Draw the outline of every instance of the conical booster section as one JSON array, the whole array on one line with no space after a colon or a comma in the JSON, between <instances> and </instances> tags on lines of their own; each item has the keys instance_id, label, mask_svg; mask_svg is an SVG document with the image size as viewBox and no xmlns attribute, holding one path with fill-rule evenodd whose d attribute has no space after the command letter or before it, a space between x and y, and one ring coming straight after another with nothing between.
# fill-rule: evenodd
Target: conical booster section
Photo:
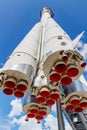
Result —
<instances>
[{"instance_id":1,"label":"conical booster section","mask_svg":"<svg viewBox=\"0 0 87 130\"><path fill-rule=\"evenodd\" d=\"M76 50L73 42L66 32L56 23L52 16L52 11L48 8L44 8L42 11L41 24L45 29L44 34L43 57L44 61L43 66L43 70L47 78L52 82L58 83L58 82L65 86L67 86L71 84L74 81L79 78L79 76L83 73L84 67L85 69L86 64L82 55Z\"/></svg>"},{"instance_id":2,"label":"conical booster section","mask_svg":"<svg viewBox=\"0 0 87 130\"><path fill-rule=\"evenodd\" d=\"M41 29L40 27L40 23L37 23L32 29L25 37L21 42L15 49L12 53L10 57L8 59L3 68L1 72L2 73L6 75L6 78L3 79L3 83L2 88L3 92L8 95L12 95L12 94L17 97L19 98L23 97L30 88L31 83L36 72L37 66L38 61L39 59L38 55L40 50L39 49L40 30Z\"/></svg>"}]
</instances>

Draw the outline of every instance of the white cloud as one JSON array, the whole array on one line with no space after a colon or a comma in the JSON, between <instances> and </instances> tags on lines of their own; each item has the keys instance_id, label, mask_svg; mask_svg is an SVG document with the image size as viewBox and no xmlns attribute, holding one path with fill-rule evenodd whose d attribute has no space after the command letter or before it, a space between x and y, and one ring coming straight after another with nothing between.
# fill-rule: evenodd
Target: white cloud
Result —
<instances>
[{"instance_id":1,"label":"white cloud","mask_svg":"<svg viewBox=\"0 0 87 130\"><path fill-rule=\"evenodd\" d=\"M37 121L34 119L30 119L27 123L25 120L25 116L22 116L18 119L17 120L15 116L13 119L14 120L11 120L10 124L14 126L14 125L17 126L18 124L18 130L30 130L28 129L35 130L33 129L37 130L41 130L42 129L42 125L43 125L43 128L47 130L58 130L57 118L50 114L47 116L48 117L43 120L45 121L44 125L42 124L41 126L41 124L37 124ZM65 121L65 128L68 130L72 130L71 126L70 126L66 120Z\"/></svg>"},{"instance_id":2,"label":"white cloud","mask_svg":"<svg viewBox=\"0 0 87 130\"><path fill-rule=\"evenodd\" d=\"M8 122L9 122L10 125L5 125L3 128L3 130L11 130L13 127L18 129L19 130L27 130L31 129L31 130L35 129L36 130L40 130L45 127L46 129L47 130L56 130L58 129L57 118L53 115L49 114L44 120L44 123L40 124L37 124L37 121L34 119L29 119L29 121L27 122L25 121L26 115L23 116L22 109L22 105L21 100L16 98L17 99L12 100L11 103L12 108L8 116L9 118ZM54 113L56 113L56 104L52 106L52 110L50 110ZM66 126L67 130L72 130L70 126L67 124ZM17 116L21 115L20 116L20 117Z\"/></svg>"},{"instance_id":3,"label":"white cloud","mask_svg":"<svg viewBox=\"0 0 87 130\"><path fill-rule=\"evenodd\" d=\"M8 120L7 119L3 119L3 117L1 117L0 120L0 130L11 130L11 126Z\"/></svg>"},{"instance_id":4,"label":"white cloud","mask_svg":"<svg viewBox=\"0 0 87 130\"><path fill-rule=\"evenodd\" d=\"M23 116L22 109L22 105L21 100L16 98L17 99L12 100L10 104L11 104L12 108L8 116L9 117L9 121L11 125L11 126L16 127L17 125L18 129L19 130L26 130L24 129L28 130L30 129L33 130L35 127L35 130L41 130L42 129L42 125L44 124L37 124L37 121L34 119L29 119L29 120L27 123L25 120L26 116L27 115ZM50 116L49 114L45 120L46 124L45 122L45 126L50 128L50 130L57 130L57 120L55 116L54 118L54 116L50 114ZM56 113L56 105L53 106L51 111ZM20 115L22 117L17 117Z\"/></svg>"},{"instance_id":5,"label":"white cloud","mask_svg":"<svg viewBox=\"0 0 87 130\"><path fill-rule=\"evenodd\" d=\"M82 48L83 44L82 41L79 41L78 45L77 43L77 48Z\"/></svg>"},{"instance_id":6,"label":"white cloud","mask_svg":"<svg viewBox=\"0 0 87 130\"><path fill-rule=\"evenodd\" d=\"M22 111L22 106L21 99L17 99L17 98L13 100L12 100L10 104L11 104L12 108L12 109L9 114L8 116L11 118L15 116L17 116L21 115Z\"/></svg>"},{"instance_id":7,"label":"white cloud","mask_svg":"<svg viewBox=\"0 0 87 130\"><path fill-rule=\"evenodd\" d=\"M26 123L23 119L25 118L21 117L23 118L20 118L19 123L20 121L20 125L18 129L19 130L30 130L28 129L33 130L35 129L36 130L41 130L42 128L41 124L37 124L37 121L35 119L31 119ZM21 121L22 119L22 123Z\"/></svg>"},{"instance_id":8,"label":"white cloud","mask_svg":"<svg viewBox=\"0 0 87 130\"><path fill-rule=\"evenodd\" d=\"M83 45L80 51L80 53L85 57L83 58L87 59L87 43L83 44Z\"/></svg>"},{"instance_id":9,"label":"white cloud","mask_svg":"<svg viewBox=\"0 0 87 130\"><path fill-rule=\"evenodd\" d=\"M87 43L83 43L82 41L79 41L78 45L77 43L77 48L79 48L80 53L85 59L86 61L87 59Z\"/></svg>"},{"instance_id":10,"label":"white cloud","mask_svg":"<svg viewBox=\"0 0 87 130\"><path fill-rule=\"evenodd\" d=\"M9 112L9 117L12 119L9 119L11 126L15 127L18 126L18 130L29 130L29 129L33 130L33 129L37 130L41 130L42 129L42 125L44 124L37 124L37 121L34 119L29 119L29 120L27 123L25 120L26 116L23 116L21 112L21 108L19 112L18 110L19 108L17 107L21 105L21 101L17 99L14 100L12 100L11 105L12 105L12 109L10 113ZM45 127L47 128L51 128L48 130L57 130L57 121L56 117L52 116L54 115L49 114L47 117L46 119L45 117ZM55 104L52 108L52 112L53 111L57 110L55 108ZM21 117L17 118L15 117L18 115L21 114ZM16 104L16 108L15 106Z\"/></svg>"},{"instance_id":11,"label":"white cloud","mask_svg":"<svg viewBox=\"0 0 87 130\"><path fill-rule=\"evenodd\" d=\"M78 48L81 55L83 56L85 61L87 62L87 43L84 43L81 41L80 40L76 47ZM86 64L85 70L87 73L87 66Z\"/></svg>"},{"instance_id":12,"label":"white cloud","mask_svg":"<svg viewBox=\"0 0 87 130\"><path fill-rule=\"evenodd\" d=\"M35 119L31 119L27 122L25 121L26 115L24 117L22 111L22 106L21 99L17 99L16 97L16 99L12 100L10 104L11 104L12 108L9 114L8 113L9 121L10 125L14 127L18 127L18 130L27 130L31 129L32 130L35 128L35 130L41 130L42 129L41 124L37 124L37 121ZM17 117L20 116L22 117Z\"/></svg>"},{"instance_id":13,"label":"white cloud","mask_svg":"<svg viewBox=\"0 0 87 130\"><path fill-rule=\"evenodd\" d=\"M51 107L51 111L55 113L56 113L56 103Z\"/></svg>"},{"instance_id":14,"label":"white cloud","mask_svg":"<svg viewBox=\"0 0 87 130\"><path fill-rule=\"evenodd\" d=\"M0 125L0 130L11 130L10 126L5 124L6 125ZM4 124L4 123L3 122L3 124Z\"/></svg>"},{"instance_id":15,"label":"white cloud","mask_svg":"<svg viewBox=\"0 0 87 130\"><path fill-rule=\"evenodd\" d=\"M86 86L87 86L87 82L84 76L82 74L80 77L80 81Z\"/></svg>"},{"instance_id":16,"label":"white cloud","mask_svg":"<svg viewBox=\"0 0 87 130\"><path fill-rule=\"evenodd\" d=\"M50 128L50 130L57 130L58 129L57 125L58 127L57 121L57 117L56 119L53 115L49 114L45 120L45 124L44 124L46 128Z\"/></svg>"},{"instance_id":17,"label":"white cloud","mask_svg":"<svg viewBox=\"0 0 87 130\"><path fill-rule=\"evenodd\" d=\"M35 127L35 130L41 130L42 129L41 124L37 124L37 121L35 119L31 119L27 122L25 121L25 117L27 116L22 116L18 119L17 120L15 116L10 122L10 124L14 126L14 125L17 126L18 124L18 130L30 130L28 129L33 130Z\"/></svg>"},{"instance_id":18,"label":"white cloud","mask_svg":"<svg viewBox=\"0 0 87 130\"><path fill-rule=\"evenodd\" d=\"M65 127L66 130L72 130L71 125L70 127L69 123L66 122Z\"/></svg>"},{"instance_id":19,"label":"white cloud","mask_svg":"<svg viewBox=\"0 0 87 130\"><path fill-rule=\"evenodd\" d=\"M48 128L50 128L50 130L58 130L58 127L57 118L50 114L50 116L49 114L45 120L45 127ZM64 117L64 119L65 129L68 130L72 130L71 126L70 125ZM49 129L47 129L47 130L48 130Z\"/></svg>"}]
</instances>

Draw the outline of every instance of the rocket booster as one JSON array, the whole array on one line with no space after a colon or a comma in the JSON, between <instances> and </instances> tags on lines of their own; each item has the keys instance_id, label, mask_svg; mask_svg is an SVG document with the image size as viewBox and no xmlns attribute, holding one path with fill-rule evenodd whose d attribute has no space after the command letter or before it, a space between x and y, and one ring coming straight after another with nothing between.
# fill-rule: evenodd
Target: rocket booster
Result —
<instances>
[{"instance_id":1,"label":"rocket booster","mask_svg":"<svg viewBox=\"0 0 87 130\"><path fill-rule=\"evenodd\" d=\"M42 19L43 19L47 16L48 19L46 24L44 24L45 28L44 42L43 47L43 59L44 61L43 70L47 78L52 82L57 82L65 86L69 85L70 84L75 80L78 79L81 74L82 74L86 64L84 61L83 55L82 57L79 52L77 52L76 48L75 50L75 46L78 41L81 37L83 33L80 35L73 41L71 39L68 35L54 20L51 16L52 15L48 16L49 12L49 8L44 8L42 11Z\"/></svg>"},{"instance_id":2,"label":"rocket booster","mask_svg":"<svg viewBox=\"0 0 87 130\"><path fill-rule=\"evenodd\" d=\"M38 45L39 47L40 30L40 23L37 23L32 29L21 42L15 49L11 55L11 57L10 55L7 61L3 67L1 71L1 75L0 73L2 83L1 86L1 88L5 94L9 95L13 95L12 94L19 98L23 97L25 94L30 88L30 86L31 84L36 71L37 66L39 58L38 55L39 49Z\"/></svg>"}]
</instances>

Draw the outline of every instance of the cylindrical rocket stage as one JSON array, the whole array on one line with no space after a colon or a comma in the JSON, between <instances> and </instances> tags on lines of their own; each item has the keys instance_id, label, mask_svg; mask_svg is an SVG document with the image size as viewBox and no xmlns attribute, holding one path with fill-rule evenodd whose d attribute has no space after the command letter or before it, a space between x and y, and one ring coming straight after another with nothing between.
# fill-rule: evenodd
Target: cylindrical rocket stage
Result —
<instances>
[{"instance_id":1,"label":"cylindrical rocket stage","mask_svg":"<svg viewBox=\"0 0 87 130\"><path fill-rule=\"evenodd\" d=\"M3 77L3 82L2 87L1 87L4 93L8 95L12 95L12 94L17 97L20 98L24 96L26 92L30 89L30 86L32 82L34 75L35 75L39 58L38 56L39 50L39 46L40 30L40 23L37 23L32 29L26 36L22 41L16 48L8 59L4 66L3 67L1 73L3 73L3 75L6 75L4 79Z\"/></svg>"}]
</instances>

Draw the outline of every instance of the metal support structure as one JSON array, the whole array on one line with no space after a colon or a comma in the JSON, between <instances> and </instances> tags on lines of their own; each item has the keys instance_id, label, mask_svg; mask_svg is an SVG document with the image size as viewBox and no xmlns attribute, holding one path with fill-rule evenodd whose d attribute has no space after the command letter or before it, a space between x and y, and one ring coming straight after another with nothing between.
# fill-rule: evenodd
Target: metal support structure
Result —
<instances>
[{"instance_id":1,"label":"metal support structure","mask_svg":"<svg viewBox=\"0 0 87 130\"><path fill-rule=\"evenodd\" d=\"M58 130L65 130L63 118L62 112L60 104L60 101L56 101L57 116L58 126Z\"/></svg>"},{"instance_id":2,"label":"metal support structure","mask_svg":"<svg viewBox=\"0 0 87 130\"><path fill-rule=\"evenodd\" d=\"M64 114L67 119L73 130L77 130L74 125L73 123L66 110L63 108L63 110Z\"/></svg>"},{"instance_id":3,"label":"metal support structure","mask_svg":"<svg viewBox=\"0 0 87 130\"><path fill-rule=\"evenodd\" d=\"M87 123L85 118L83 114L82 113L78 113L78 114L80 117L85 128L87 130Z\"/></svg>"},{"instance_id":4,"label":"metal support structure","mask_svg":"<svg viewBox=\"0 0 87 130\"><path fill-rule=\"evenodd\" d=\"M86 123L87 121L84 116L80 111L80 113L76 113L73 111L66 111L64 108L63 111L71 126L73 130L87 130L87 124Z\"/></svg>"}]
</instances>

